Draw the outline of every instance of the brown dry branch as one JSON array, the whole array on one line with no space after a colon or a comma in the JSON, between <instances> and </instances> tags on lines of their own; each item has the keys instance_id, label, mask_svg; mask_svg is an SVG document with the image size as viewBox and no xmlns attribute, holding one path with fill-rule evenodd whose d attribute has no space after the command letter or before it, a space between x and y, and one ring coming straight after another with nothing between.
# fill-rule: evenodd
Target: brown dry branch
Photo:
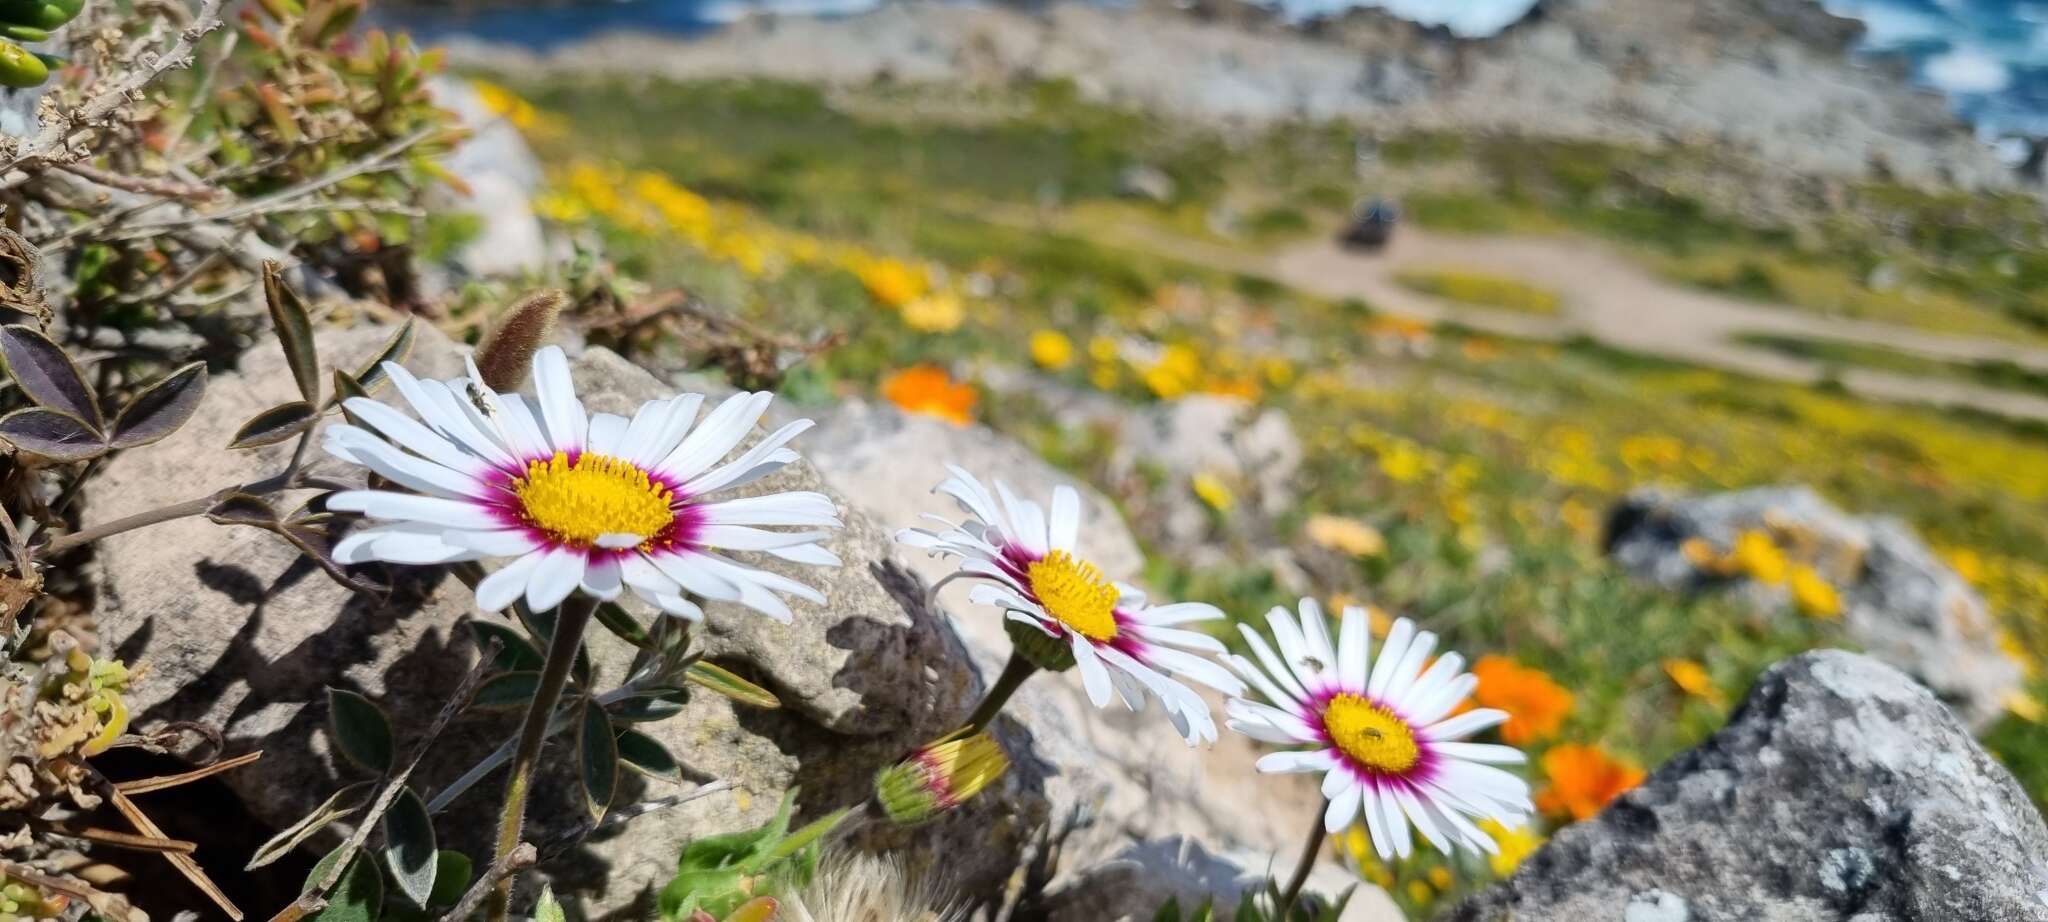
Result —
<instances>
[{"instance_id":1,"label":"brown dry branch","mask_svg":"<svg viewBox=\"0 0 2048 922\"><path fill-rule=\"evenodd\" d=\"M74 133L102 127L124 106L132 102L141 90L168 70L190 66L198 40L223 25L219 12L225 0L203 0L198 11L167 47L154 52L137 41L112 67L103 84L96 87L83 105L69 111L52 111L46 106L39 133L17 146L11 157L0 165L0 188L13 188L30 178L34 167L57 162L72 162L82 158ZM156 39L155 30L144 39Z\"/></svg>"}]
</instances>

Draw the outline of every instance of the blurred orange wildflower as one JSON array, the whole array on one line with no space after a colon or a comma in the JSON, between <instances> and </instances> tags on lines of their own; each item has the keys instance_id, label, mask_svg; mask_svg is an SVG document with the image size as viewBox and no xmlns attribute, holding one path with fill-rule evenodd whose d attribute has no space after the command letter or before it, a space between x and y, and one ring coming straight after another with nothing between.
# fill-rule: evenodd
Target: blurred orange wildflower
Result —
<instances>
[{"instance_id":1,"label":"blurred orange wildflower","mask_svg":"<svg viewBox=\"0 0 2048 922\"><path fill-rule=\"evenodd\" d=\"M1573 694L1540 670L1523 666L1508 657L1488 654L1473 664L1471 671L1480 680L1473 697L1478 705L1507 711L1511 718L1501 727L1501 738L1510 745L1521 746L1554 735L1573 705Z\"/></svg>"},{"instance_id":2,"label":"blurred orange wildflower","mask_svg":"<svg viewBox=\"0 0 2048 922\"><path fill-rule=\"evenodd\" d=\"M1597 747L1574 744L1562 744L1551 749L1542 756L1541 765L1550 784L1535 797L1537 807L1550 815L1583 820L1595 815L1612 800L1641 783L1646 774L1641 768L1613 757Z\"/></svg>"},{"instance_id":3,"label":"blurred orange wildflower","mask_svg":"<svg viewBox=\"0 0 2048 922\"><path fill-rule=\"evenodd\" d=\"M971 385L955 382L945 370L932 365L919 365L892 373L881 384L881 394L904 412L938 417L957 425L966 425L972 422L974 409L978 400L978 393Z\"/></svg>"}]
</instances>

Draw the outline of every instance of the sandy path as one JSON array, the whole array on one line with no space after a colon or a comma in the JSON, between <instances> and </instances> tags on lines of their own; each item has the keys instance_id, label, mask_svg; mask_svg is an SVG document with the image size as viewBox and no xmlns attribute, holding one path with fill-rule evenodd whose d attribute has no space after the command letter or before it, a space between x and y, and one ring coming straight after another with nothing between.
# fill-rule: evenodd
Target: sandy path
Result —
<instances>
[{"instance_id":1,"label":"sandy path","mask_svg":"<svg viewBox=\"0 0 2048 922\"><path fill-rule=\"evenodd\" d=\"M1741 344L1734 337L1746 332L1853 341L1950 361L2005 360L2035 369L2048 369L2048 350L1983 338L1938 334L1887 324L1825 317L1791 308L1745 301L1672 284L1596 241L1566 237L1464 237L1404 228L1386 251L1375 256L1351 253L1326 240L1298 244L1271 257L1265 274L1282 284L1329 297L1359 297L1385 310L1437 320L1449 320L1505 334L1554 338L1581 334L1620 348L1777 379L1811 383L1827 371L1823 364ZM1470 307L1415 293L1393 280L1400 270L1450 266L1507 276L1557 292L1565 303L1561 316L1546 318ZM1881 399L1974 407L2010 416L2048 420L2048 397L1954 381L1852 367L1835 369L1842 383L1854 392Z\"/></svg>"}]
</instances>

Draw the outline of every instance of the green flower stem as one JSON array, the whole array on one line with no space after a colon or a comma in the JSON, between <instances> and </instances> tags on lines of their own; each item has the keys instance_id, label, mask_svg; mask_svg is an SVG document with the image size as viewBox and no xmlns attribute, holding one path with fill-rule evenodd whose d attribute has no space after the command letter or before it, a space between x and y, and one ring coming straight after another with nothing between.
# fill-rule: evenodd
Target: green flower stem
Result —
<instances>
[{"instance_id":1,"label":"green flower stem","mask_svg":"<svg viewBox=\"0 0 2048 922\"><path fill-rule=\"evenodd\" d=\"M1330 803L1326 797L1313 817L1305 847L1292 876L1281 895L1276 922L1288 922L1294 907L1319 854L1326 835L1324 827L1324 816Z\"/></svg>"},{"instance_id":2,"label":"green flower stem","mask_svg":"<svg viewBox=\"0 0 2048 922\"><path fill-rule=\"evenodd\" d=\"M529 702L507 784L492 864L505 860L519 846L524 829L525 811L535 767L555 707L565 687L582 642L582 636L599 602L596 598L576 591L560 607L534 698ZM509 876L498 883L490 899L488 918L492 922L504 922L509 912L512 881Z\"/></svg>"},{"instance_id":3,"label":"green flower stem","mask_svg":"<svg viewBox=\"0 0 2048 922\"><path fill-rule=\"evenodd\" d=\"M969 719L962 735L971 735L985 730L1020 686L1040 668L1021 653L1013 652L1002 672Z\"/></svg>"}]
</instances>

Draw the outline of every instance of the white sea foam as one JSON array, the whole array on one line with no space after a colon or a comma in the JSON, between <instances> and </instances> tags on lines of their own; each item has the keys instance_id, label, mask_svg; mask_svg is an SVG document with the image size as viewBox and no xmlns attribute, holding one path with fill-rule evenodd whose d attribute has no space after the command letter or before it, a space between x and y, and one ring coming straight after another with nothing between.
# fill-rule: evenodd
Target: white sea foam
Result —
<instances>
[{"instance_id":1,"label":"white sea foam","mask_svg":"<svg viewBox=\"0 0 2048 922\"><path fill-rule=\"evenodd\" d=\"M1929 84L1951 93L1962 94L1976 94L1993 93L2006 89L2012 82L2012 72L2007 63L1985 49L1968 45L1961 45L1926 60L1921 67L1921 75Z\"/></svg>"}]
</instances>

